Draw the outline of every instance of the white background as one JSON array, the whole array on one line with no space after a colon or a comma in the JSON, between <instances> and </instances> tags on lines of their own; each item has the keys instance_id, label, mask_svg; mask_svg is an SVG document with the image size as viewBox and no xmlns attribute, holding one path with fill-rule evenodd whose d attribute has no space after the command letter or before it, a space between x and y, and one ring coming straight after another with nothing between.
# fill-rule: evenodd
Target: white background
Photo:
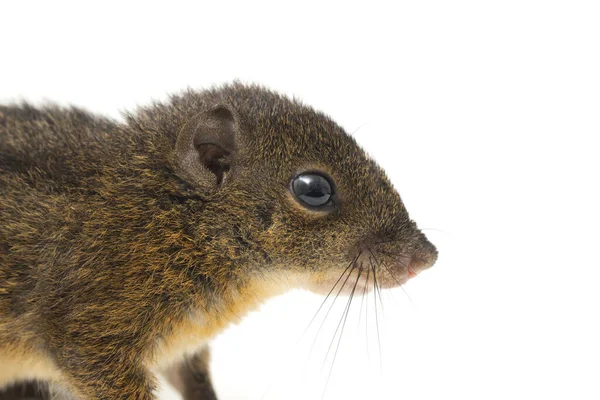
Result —
<instances>
[{"instance_id":1,"label":"white background","mask_svg":"<svg viewBox=\"0 0 600 400\"><path fill-rule=\"evenodd\" d=\"M214 344L213 366L215 386L222 399L434 399L529 399L533 398L600 399L599 269L600 197L598 193L600 112L600 14L595 1L422 1L331 3L305 1L262 3L253 2L128 3L3 2L0 14L0 101L54 99L120 118L118 113L188 87L201 88L235 79L260 83L297 97L334 117L386 168L413 216L441 251L437 265L400 289L383 292L383 311L377 303L381 348L379 353L373 296L368 296L359 319L360 302L354 302L328 385L332 354L325 355L346 301L340 298L317 337L318 319L303 337L303 332L323 298L302 291L275 299L220 336ZM165 387L162 398L175 396Z\"/></svg>"}]
</instances>

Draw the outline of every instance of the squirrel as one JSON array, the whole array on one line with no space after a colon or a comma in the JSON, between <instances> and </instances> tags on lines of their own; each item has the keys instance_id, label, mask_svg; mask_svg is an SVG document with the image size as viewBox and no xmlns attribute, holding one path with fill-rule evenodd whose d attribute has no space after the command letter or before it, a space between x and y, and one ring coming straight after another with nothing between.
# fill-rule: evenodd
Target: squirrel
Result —
<instances>
[{"instance_id":1,"label":"squirrel","mask_svg":"<svg viewBox=\"0 0 600 400\"><path fill-rule=\"evenodd\" d=\"M17 105L0 106L0 392L0 399L32 397L30 385L40 386L34 396L84 400L155 399L157 376L164 375L186 400L216 399L209 372L209 340L269 298L296 287L321 293L396 287L435 263L438 251L417 227L385 173L338 124L319 111L261 86L236 82L200 91L188 90L125 115L122 123L74 107Z\"/></svg>"}]
</instances>

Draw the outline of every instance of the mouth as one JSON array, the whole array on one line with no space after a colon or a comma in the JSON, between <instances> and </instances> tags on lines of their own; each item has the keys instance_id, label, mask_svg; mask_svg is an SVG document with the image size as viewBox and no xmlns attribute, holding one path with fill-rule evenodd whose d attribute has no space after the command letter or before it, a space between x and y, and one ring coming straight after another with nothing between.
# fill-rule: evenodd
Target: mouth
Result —
<instances>
[{"instance_id":1,"label":"mouth","mask_svg":"<svg viewBox=\"0 0 600 400\"><path fill-rule=\"evenodd\" d=\"M434 246L428 243L424 246L408 255L404 253L397 253L383 249L373 249L369 247L363 247L344 269L340 269L336 272L329 272L312 280L311 291L327 294L340 294L351 295L355 293L368 293L375 290L399 287L416 277L420 272L432 266L437 258L437 251Z\"/></svg>"},{"instance_id":2,"label":"mouth","mask_svg":"<svg viewBox=\"0 0 600 400\"><path fill-rule=\"evenodd\" d=\"M369 293L374 290L385 288L392 288L401 286L417 275L417 272L408 267L398 268L394 266L375 266L375 264L368 263L360 265L348 266L339 277L328 277L324 279L317 284L322 290L327 289L329 293L350 295L354 293Z\"/></svg>"},{"instance_id":3,"label":"mouth","mask_svg":"<svg viewBox=\"0 0 600 400\"><path fill-rule=\"evenodd\" d=\"M349 274L349 281L353 283L352 278L354 275L357 286L365 287L368 290L376 288L392 288L404 285L411 279L416 277L422 271L429 268L435 263L437 256L437 251L431 252L429 251L425 252L419 251L415 252L411 255L406 255L386 254L385 251L378 251L377 256L370 248L365 252L361 252L356 261L358 268L355 266L353 271Z\"/></svg>"},{"instance_id":4,"label":"mouth","mask_svg":"<svg viewBox=\"0 0 600 400\"><path fill-rule=\"evenodd\" d=\"M367 293L378 288L383 289L398 287L403 285L409 281L413 277L417 274L413 272L401 273L393 273L385 270L381 271L373 270L367 270L362 273L360 277L354 278L357 285L357 290L361 290Z\"/></svg>"}]
</instances>

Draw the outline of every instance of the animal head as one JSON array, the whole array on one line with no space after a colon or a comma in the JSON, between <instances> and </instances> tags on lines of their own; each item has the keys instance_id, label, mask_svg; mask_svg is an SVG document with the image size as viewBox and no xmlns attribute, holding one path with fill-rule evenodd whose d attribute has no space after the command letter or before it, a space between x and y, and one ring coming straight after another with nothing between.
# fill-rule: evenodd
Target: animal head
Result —
<instances>
[{"instance_id":1,"label":"animal head","mask_svg":"<svg viewBox=\"0 0 600 400\"><path fill-rule=\"evenodd\" d=\"M246 86L238 83L203 92L191 92L173 99L166 123L155 116L156 123L171 131L175 141L170 157L171 166L175 174L204 199L201 207L190 212L196 246L201 247L202 263L224 266L215 273L225 279L250 277L279 280L287 286L303 287L324 294L336 285L349 294L352 289L368 290L374 286L391 287L400 285L435 262L438 252L411 219L399 195L383 171L342 128L325 115L311 108L258 86Z\"/></svg>"}]
</instances>

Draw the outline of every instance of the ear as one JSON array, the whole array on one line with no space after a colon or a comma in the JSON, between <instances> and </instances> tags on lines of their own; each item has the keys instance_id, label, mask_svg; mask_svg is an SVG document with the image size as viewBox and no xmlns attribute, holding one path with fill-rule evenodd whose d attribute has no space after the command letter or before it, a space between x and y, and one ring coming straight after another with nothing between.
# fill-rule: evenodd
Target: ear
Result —
<instances>
[{"instance_id":1,"label":"ear","mask_svg":"<svg viewBox=\"0 0 600 400\"><path fill-rule=\"evenodd\" d=\"M175 160L177 167L177 171L185 180L201 189L212 191L220 185L231 166L231 161L235 152L238 129L238 119L233 110L224 105L218 105L206 111L201 112L190 119L179 132L175 149Z\"/></svg>"}]
</instances>

